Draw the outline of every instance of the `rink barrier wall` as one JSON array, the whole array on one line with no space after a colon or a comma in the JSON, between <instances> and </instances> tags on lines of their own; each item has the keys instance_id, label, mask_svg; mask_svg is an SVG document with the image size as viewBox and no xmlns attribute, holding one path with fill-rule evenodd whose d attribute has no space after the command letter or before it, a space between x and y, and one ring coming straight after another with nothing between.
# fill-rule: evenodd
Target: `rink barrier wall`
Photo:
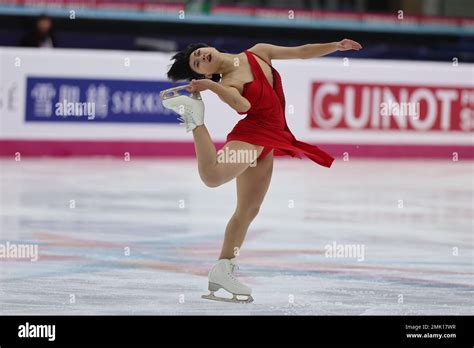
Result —
<instances>
[{"instance_id":1,"label":"rink barrier wall","mask_svg":"<svg viewBox=\"0 0 474 348\"><path fill-rule=\"evenodd\" d=\"M92 141L49 141L27 140L0 140L0 156L14 158L18 156L25 157L40 157L44 156L57 157L88 156L109 156L121 158L130 157L195 157L194 142L144 142L102 141L98 140ZM326 144L313 144L328 152L337 159L343 160L352 157L401 158L428 158L453 160L453 158L460 159L474 159L474 152L472 146L456 145L388 145L384 144L374 145ZM225 142L216 142L216 147L221 148Z\"/></svg>"}]
</instances>

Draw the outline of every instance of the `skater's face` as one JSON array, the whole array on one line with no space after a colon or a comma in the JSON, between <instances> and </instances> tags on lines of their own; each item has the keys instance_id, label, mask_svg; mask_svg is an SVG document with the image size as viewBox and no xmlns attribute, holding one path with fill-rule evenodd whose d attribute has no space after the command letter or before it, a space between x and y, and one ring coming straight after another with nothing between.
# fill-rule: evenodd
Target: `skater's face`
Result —
<instances>
[{"instance_id":1,"label":"skater's face","mask_svg":"<svg viewBox=\"0 0 474 348\"><path fill-rule=\"evenodd\" d=\"M197 49L193 51L189 57L189 65L193 71L199 74L205 75L209 78L216 72L219 66L220 57L220 53L215 48L211 47L203 47Z\"/></svg>"}]
</instances>

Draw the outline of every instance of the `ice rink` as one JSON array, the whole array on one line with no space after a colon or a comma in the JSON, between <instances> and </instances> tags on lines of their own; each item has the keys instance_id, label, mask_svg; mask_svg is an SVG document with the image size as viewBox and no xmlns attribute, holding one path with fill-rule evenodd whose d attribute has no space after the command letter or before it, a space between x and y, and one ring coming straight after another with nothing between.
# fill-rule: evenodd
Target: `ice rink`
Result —
<instances>
[{"instance_id":1,"label":"ice rink","mask_svg":"<svg viewBox=\"0 0 474 348\"><path fill-rule=\"evenodd\" d=\"M437 315L474 314L473 241L473 161L364 160L336 161L330 170L305 160L276 159L272 183L260 214L251 226L239 258L241 279L253 288L254 304L234 304L204 300L199 297L207 292L207 273L219 253L225 226L235 206L235 181L215 189L205 187L199 179L194 159L134 159L128 161L109 158L85 159L1 159L1 243L38 245L39 260L0 258L0 315L60 314L233 315ZM328 257L326 247L337 244L364 246L363 259L351 257Z\"/></svg>"}]
</instances>

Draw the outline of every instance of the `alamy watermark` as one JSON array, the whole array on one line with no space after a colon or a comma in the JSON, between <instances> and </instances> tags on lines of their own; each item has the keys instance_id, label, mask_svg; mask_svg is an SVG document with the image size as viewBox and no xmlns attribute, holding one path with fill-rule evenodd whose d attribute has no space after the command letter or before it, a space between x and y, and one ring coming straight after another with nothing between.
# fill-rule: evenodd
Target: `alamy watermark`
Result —
<instances>
[{"instance_id":1,"label":"alamy watermark","mask_svg":"<svg viewBox=\"0 0 474 348\"><path fill-rule=\"evenodd\" d=\"M38 244L19 244L11 243L7 241L6 243L0 243L0 259L28 259L33 262L36 262L38 259Z\"/></svg>"},{"instance_id":2,"label":"alamy watermark","mask_svg":"<svg viewBox=\"0 0 474 348\"><path fill-rule=\"evenodd\" d=\"M365 261L365 246L362 244L339 244L335 241L331 244L325 245L325 257L330 258L356 258L360 262Z\"/></svg>"},{"instance_id":3,"label":"alamy watermark","mask_svg":"<svg viewBox=\"0 0 474 348\"><path fill-rule=\"evenodd\" d=\"M69 102L66 100L64 100L55 104L55 115L57 116L66 117L70 116L79 117L87 117L89 121L95 119L96 112L95 111L95 103L85 102Z\"/></svg>"},{"instance_id":4,"label":"alamy watermark","mask_svg":"<svg viewBox=\"0 0 474 348\"><path fill-rule=\"evenodd\" d=\"M217 163L249 163L251 167L255 167L257 163L258 154L257 150L251 150L241 149L237 150L226 148L220 149L217 153Z\"/></svg>"},{"instance_id":5,"label":"alamy watermark","mask_svg":"<svg viewBox=\"0 0 474 348\"><path fill-rule=\"evenodd\" d=\"M388 100L388 102L382 102L380 105L380 112L381 116L391 116L412 117L418 119L420 115L420 103L416 102L393 102L392 100Z\"/></svg>"},{"instance_id":6,"label":"alamy watermark","mask_svg":"<svg viewBox=\"0 0 474 348\"><path fill-rule=\"evenodd\" d=\"M31 324L27 321L24 325L19 325L18 330L18 338L46 338L50 341L55 341L55 325L41 325Z\"/></svg>"}]
</instances>

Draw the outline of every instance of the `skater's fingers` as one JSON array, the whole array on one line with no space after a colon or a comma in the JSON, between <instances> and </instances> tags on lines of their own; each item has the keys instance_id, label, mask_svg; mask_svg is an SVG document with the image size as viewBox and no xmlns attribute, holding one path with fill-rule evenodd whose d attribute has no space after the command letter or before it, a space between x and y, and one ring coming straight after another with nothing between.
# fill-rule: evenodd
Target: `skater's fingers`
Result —
<instances>
[{"instance_id":1,"label":"skater's fingers","mask_svg":"<svg viewBox=\"0 0 474 348\"><path fill-rule=\"evenodd\" d=\"M357 42L353 40L347 39L344 40L347 45L351 48L353 49L357 49L357 50L362 48L362 46Z\"/></svg>"}]
</instances>

